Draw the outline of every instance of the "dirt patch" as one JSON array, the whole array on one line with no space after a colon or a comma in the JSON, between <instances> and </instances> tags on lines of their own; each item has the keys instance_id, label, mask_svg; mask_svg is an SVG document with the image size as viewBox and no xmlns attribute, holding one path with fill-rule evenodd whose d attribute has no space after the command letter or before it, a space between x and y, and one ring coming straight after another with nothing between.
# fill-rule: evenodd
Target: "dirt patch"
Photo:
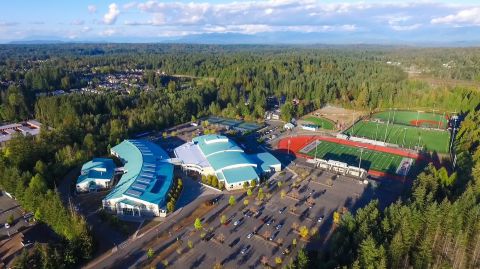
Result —
<instances>
[{"instance_id":1,"label":"dirt patch","mask_svg":"<svg viewBox=\"0 0 480 269\"><path fill-rule=\"evenodd\" d=\"M332 120L335 124L335 129L343 130L353 123L357 119L360 117L368 114L368 112L364 111L352 110L339 107L330 105L328 105L309 114L318 117L323 117L327 119Z\"/></svg>"}]
</instances>

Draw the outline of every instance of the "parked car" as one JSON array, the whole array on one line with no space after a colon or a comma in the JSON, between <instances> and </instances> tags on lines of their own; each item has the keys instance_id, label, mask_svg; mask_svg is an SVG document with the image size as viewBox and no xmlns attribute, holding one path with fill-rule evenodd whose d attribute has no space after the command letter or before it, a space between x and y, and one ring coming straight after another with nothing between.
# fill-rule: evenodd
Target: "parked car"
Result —
<instances>
[{"instance_id":1,"label":"parked car","mask_svg":"<svg viewBox=\"0 0 480 269\"><path fill-rule=\"evenodd\" d=\"M10 225L7 223L6 222L4 226L6 229L10 228Z\"/></svg>"},{"instance_id":2,"label":"parked car","mask_svg":"<svg viewBox=\"0 0 480 269\"><path fill-rule=\"evenodd\" d=\"M236 238L236 239L232 241L229 245L230 248L231 246L231 248L237 244L240 240L240 238Z\"/></svg>"},{"instance_id":3,"label":"parked car","mask_svg":"<svg viewBox=\"0 0 480 269\"><path fill-rule=\"evenodd\" d=\"M247 253L250 248L250 245L248 245L241 250L241 254L244 255Z\"/></svg>"},{"instance_id":4,"label":"parked car","mask_svg":"<svg viewBox=\"0 0 480 269\"><path fill-rule=\"evenodd\" d=\"M282 225L283 224L278 224L276 227L277 230L281 229Z\"/></svg>"},{"instance_id":5,"label":"parked car","mask_svg":"<svg viewBox=\"0 0 480 269\"><path fill-rule=\"evenodd\" d=\"M269 239L271 241L273 241L277 235L278 235L279 231L277 231L271 235Z\"/></svg>"},{"instance_id":6,"label":"parked car","mask_svg":"<svg viewBox=\"0 0 480 269\"><path fill-rule=\"evenodd\" d=\"M323 221L324 216L321 216L319 217L317 222L320 223Z\"/></svg>"},{"instance_id":7,"label":"parked car","mask_svg":"<svg viewBox=\"0 0 480 269\"><path fill-rule=\"evenodd\" d=\"M254 235L251 233L249 233L247 236L248 240L249 239Z\"/></svg>"}]
</instances>

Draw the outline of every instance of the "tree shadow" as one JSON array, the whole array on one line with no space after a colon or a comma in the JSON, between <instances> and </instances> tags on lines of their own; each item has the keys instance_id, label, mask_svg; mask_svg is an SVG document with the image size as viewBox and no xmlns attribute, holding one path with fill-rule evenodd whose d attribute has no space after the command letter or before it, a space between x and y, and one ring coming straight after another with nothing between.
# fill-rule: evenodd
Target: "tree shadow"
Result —
<instances>
[{"instance_id":1,"label":"tree shadow","mask_svg":"<svg viewBox=\"0 0 480 269\"><path fill-rule=\"evenodd\" d=\"M194 263L193 262L190 268L198 268L203 262L206 258L206 254L203 254L202 256L196 259Z\"/></svg>"}]
</instances>

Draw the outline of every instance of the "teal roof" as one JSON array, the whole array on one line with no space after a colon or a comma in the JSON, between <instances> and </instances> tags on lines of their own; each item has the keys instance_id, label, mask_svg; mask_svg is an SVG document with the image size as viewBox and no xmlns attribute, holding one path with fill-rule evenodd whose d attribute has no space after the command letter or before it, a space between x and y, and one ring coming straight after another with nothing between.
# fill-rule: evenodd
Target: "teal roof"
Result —
<instances>
[{"instance_id":1,"label":"teal roof","mask_svg":"<svg viewBox=\"0 0 480 269\"><path fill-rule=\"evenodd\" d=\"M246 166L248 167L242 167L223 170L223 174L227 184L232 184L241 182L245 181L258 180L258 175L254 167L250 166Z\"/></svg>"},{"instance_id":2,"label":"teal roof","mask_svg":"<svg viewBox=\"0 0 480 269\"><path fill-rule=\"evenodd\" d=\"M228 152L228 151L209 156L207 159L215 171L226 168L233 165L242 164L251 164L252 166L256 166L256 164L252 163L247 157L247 155L243 152Z\"/></svg>"},{"instance_id":3,"label":"teal roof","mask_svg":"<svg viewBox=\"0 0 480 269\"><path fill-rule=\"evenodd\" d=\"M211 135L205 135L194 138L193 141L198 147L207 160L210 165L215 171L219 180L225 180L227 184L231 184L249 180L258 179L258 174L270 171L270 166L281 164L272 154L266 152L252 155L248 155L233 141L222 135L213 134Z\"/></svg>"},{"instance_id":4,"label":"teal roof","mask_svg":"<svg viewBox=\"0 0 480 269\"><path fill-rule=\"evenodd\" d=\"M270 153L266 152L261 152L263 153L260 153L249 155L250 160L258 165L257 167L261 168L261 172L268 172L271 170L271 166L278 165L282 163Z\"/></svg>"},{"instance_id":5,"label":"teal roof","mask_svg":"<svg viewBox=\"0 0 480 269\"><path fill-rule=\"evenodd\" d=\"M173 165L165 161L170 158L165 151L157 145L149 141L143 140L126 140L111 149L117 154L122 161L127 172L123 175L118 183L113 190L109 193L105 199L113 199L122 197L126 198L130 197L134 198L158 205L161 207L165 206L167 194L172 184L173 170Z\"/></svg>"},{"instance_id":6,"label":"teal roof","mask_svg":"<svg viewBox=\"0 0 480 269\"><path fill-rule=\"evenodd\" d=\"M207 135L196 137L191 140L198 145L205 157L222 152L227 151L232 151L243 152L243 150L235 143L230 140L225 136L213 134Z\"/></svg>"},{"instance_id":7,"label":"teal roof","mask_svg":"<svg viewBox=\"0 0 480 269\"><path fill-rule=\"evenodd\" d=\"M86 163L82 166L81 173L77 180L77 184L87 182L93 182L98 179L102 180L110 180L113 178L115 167L115 165L112 159L104 158L96 158Z\"/></svg>"}]
</instances>

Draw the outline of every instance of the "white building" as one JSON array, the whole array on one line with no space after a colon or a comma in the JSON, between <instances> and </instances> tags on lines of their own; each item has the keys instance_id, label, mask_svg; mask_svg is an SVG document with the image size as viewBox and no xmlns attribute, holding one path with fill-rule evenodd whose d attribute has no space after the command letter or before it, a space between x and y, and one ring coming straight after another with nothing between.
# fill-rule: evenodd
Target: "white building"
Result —
<instances>
[{"instance_id":1,"label":"white building","mask_svg":"<svg viewBox=\"0 0 480 269\"><path fill-rule=\"evenodd\" d=\"M217 177L219 181L224 183L227 190L239 189L243 187L244 182L250 182L253 180L259 181L259 176L281 170L281 163L272 155L266 152L252 155L248 155L234 142L224 136L218 135L204 135L193 139L193 140L178 147L174 151L175 155L180 161L183 169L197 172L202 175L213 175Z\"/></svg>"}]
</instances>

